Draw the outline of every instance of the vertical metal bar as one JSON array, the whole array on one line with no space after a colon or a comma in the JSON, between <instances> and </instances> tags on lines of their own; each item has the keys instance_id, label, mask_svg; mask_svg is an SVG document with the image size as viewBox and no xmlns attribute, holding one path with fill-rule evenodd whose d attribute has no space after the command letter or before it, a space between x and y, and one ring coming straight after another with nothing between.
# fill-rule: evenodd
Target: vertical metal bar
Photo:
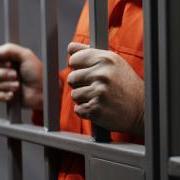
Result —
<instances>
[{"instance_id":1,"label":"vertical metal bar","mask_svg":"<svg viewBox=\"0 0 180 180\"><path fill-rule=\"evenodd\" d=\"M160 146L161 155L160 153L161 176L161 180L168 180L169 178L167 172L167 166L169 151L168 140L169 142L168 126L169 110L168 105L169 107L168 90L168 56L169 50L168 52L167 23L167 1L165 0L159 0L158 7L158 12L159 12L158 16L159 24L159 79L160 83L159 87L160 97Z\"/></svg>"},{"instance_id":2,"label":"vertical metal bar","mask_svg":"<svg viewBox=\"0 0 180 180\"><path fill-rule=\"evenodd\" d=\"M44 164L43 165L44 157L44 147L40 146L42 145L35 144L31 145L33 144L28 142L23 142L22 144L23 154L22 152L23 166L23 180L33 180L31 179L38 180L43 180L45 179Z\"/></svg>"},{"instance_id":3,"label":"vertical metal bar","mask_svg":"<svg viewBox=\"0 0 180 180\"><path fill-rule=\"evenodd\" d=\"M86 154L85 157L85 179L87 180L91 180L92 179L91 176L91 170L90 161L92 157L90 154Z\"/></svg>"},{"instance_id":4,"label":"vertical metal bar","mask_svg":"<svg viewBox=\"0 0 180 180\"><path fill-rule=\"evenodd\" d=\"M44 87L43 91L44 95L44 125L47 129L49 131L54 131L59 130L59 88L58 67L58 34L57 27L58 29L57 22L57 1L55 0L51 1L47 0L41 0L41 23L42 33L41 31L42 37L42 58L44 61Z\"/></svg>"},{"instance_id":5,"label":"vertical metal bar","mask_svg":"<svg viewBox=\"0 0 180 180\"><path fill-rule=\"evenodd\" d=\"M91 47L101 49L108 49L108 1L106 0L89 0L89 5L90 11L89 9L90 15L89 14L90 19L89 21L90 23L90 31L91 43ZM93 125L93 135L94 139L98 142L109 142L110 140L110 132L94 124Z\"/></svg>"},{"instance_id":6,"label":"vertical metal bar","mask_svg":"<svg viewBox=\"0 0 180 180\"><path fill-rule=\"evenodd\" d=\"M7 157L6 155L8 165L7 166L7 171L6 169L7 176L7 180L20 180L22 179L21 168L22 168L21 163L21 144L20 142L13 139L6 138L6 145ZM19 39L18 32L18 4L17 0L4 0L4 20L5 26L4 24L5 32L5 42L11 42L18 43ZM20 97L19 93L17 93L15 98L9 103L7 105L7 117L9 122L12 123L21 123L21 116Z\"/></svg>"},{"instance_id":7,"label":"vertical metal bar","mask_svg":"<svg viewBox=\"0 0 180 180\"><path fill-rule=\"evenodd\" d=\"M5 17L4 15L5 21L5 27L4 25L5 31L5 40L6 44L8 42L18 43L19 41L19 34L18 25L19 27L18 20L18 1L16 0L4 0L4 9ZM21 104L19 92L12 101L13 102L8 103L7 109L8 111L8 120L12 123L20 123L21 121L21 109L20 102Z\"/></svg>"},{"instance_id":8,"label":"vertical metal bar","mask_svg":"<svg viewBox=\"0 0 180 180\"><path fill-rule=\"evenodd\" d=\"M145 134L146 156L146 179L151 180L160 179L159 168L159 112L159 105L158 107L159 96L158 91L159 93L158 68L158 28L157 15L158 17L157 10L157 0L143 0L144 22L144 44L145 48L144 53L145 69Z\"/></svg>"},{"instance_id":9,"label":"vertical metal bar","mask_svg":"<svg viewBox=\"0 0 180 180\"><path fill-rule=\"evenodd\" d=\"M167 41L169 51L167 64L168 70L168 84L169 82L168 89L169 93L168 95L170 99L169 100L169 121L170 125L168 125L169 135L170 142L169 143L170 150L169 155L172 156L180 156L180 142L178 138L176 137L180 137L180 130L179 132L180 123L179 118L180 120L180 109L179 111L180 105L180 80L179 82L180 72L179 68L180 66L179 60L180 58L180 44L179 46L180 38L179 34L180 28L180 20L179 22L180 14L179 8L180 6L180 1L176 0L172 0L174 1L167 1L167 6L169 8L165 11L167 11L167 23L168 25L167 30L168 36L167 34L168 43Z\"/></svg>"},{"instance_id":10,"label":"vertical metal bar","mask_svg":"<svg viewBox=\"0 0 180 180\"><path fill-rule=\"evenodd\" d=\"M48 151L44 151L44 147L40 145L27 142L23 142L23 168L24 166L23 173L23 179L26 180L30 180L35 179L40 180L44 180L46 179L48 175L46 174L48 173L44 167L46 165L43 163L51 161L51 170L54 172L52 173L51 171L51 177L48 178L52 180L53 180L57 179L58 175L58 163L60 162L57 151L55 150L48 149ZM48 158L48 159L45 158L49 157ZM49 165L48 163L47 165ZM46 154L47 153L49 154Z\"/></svg>"},{"instance_id":11,"label":"vertical metal bar","mask_svg":"<svg viewBox=\"0 0 180 180\"><path fill-rule=\"evenodd\" d=\"M59 88L58 68L59 70L58 63L58 36L57 13L57 6L58 8L57 0L49 1L51 0L42 0L40 1L41 11L41 35L42 58L44 62L43 86L44 112L44 126L47 130L48 131L56 131L60 129L59 122L60 122L59 117L60 114L59 111L60 106L59 101L60 101L59 96L60 91L59 93L60 86ZM44 159L45 175L45 179L49 180L51 179L55 179L55 157L53 158L50 150L48 147L44 147Z\"/></svg>"},{"instance_id":12,"label":"vertical metal bar","mask_svg":"<svg viewBox=\"0 0 180 180\"><path fill-rule=\"evenodd\" d=\"M179 79L180 73L179 68L180 48L179 44L180 38L179 34L180 26L179 17L180 19L180 10L179 12L180 1L176 0L171 1L163 0L159 0L159 47L160 57L159 61L160 67L160 90L161 94L160 99L160 115L161 131L160 129L161 137L161 180L165 180L172 179L168 175L168 162L170 156L180 156L180 146L179 139L180 133L179 129L180 123L179 119L180 117L180 113L179 109L180 105L180 93L179 95L180 85Z\"/></svg>"}]
</instances>

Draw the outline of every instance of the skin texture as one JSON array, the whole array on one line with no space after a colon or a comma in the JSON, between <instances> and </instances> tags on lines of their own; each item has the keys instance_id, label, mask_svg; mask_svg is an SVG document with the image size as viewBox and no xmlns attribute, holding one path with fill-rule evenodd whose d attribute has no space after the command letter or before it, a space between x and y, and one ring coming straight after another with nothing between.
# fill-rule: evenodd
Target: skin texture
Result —
<instances>
[{"instance_id":1,"label":"skin texture","mask_svg":"<svg viewBox=\"0 0 180 180\"><path fill-rule=\"evenodd\" d=\"M111 51L95 49L90 48L86 45L78 43L70 43L68 47L68 51L70 55L69 64L73 71L69 75L67 80L72 89L72 98L76 104L73 110L82 118L86 118L91 120L98 125L110 130L116 131L136 133L142 135L144 123L143 121L144 103L144 81L138 76L127 62L121 57ZM41 110L43 102L42 97L42 63L31 50L12 44L7 44L0 47L0 101L6 102L11 100L17 91L21 89L23 104L26 107L34 109ZM19 68L14 68L14 64L18 64Z\"/></svg>"}]
</instances>

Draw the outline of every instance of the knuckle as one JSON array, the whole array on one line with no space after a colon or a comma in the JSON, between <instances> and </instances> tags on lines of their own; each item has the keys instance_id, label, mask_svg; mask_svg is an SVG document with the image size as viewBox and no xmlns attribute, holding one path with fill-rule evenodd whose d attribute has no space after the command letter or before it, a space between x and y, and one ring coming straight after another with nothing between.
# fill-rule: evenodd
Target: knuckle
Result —
<instances>
[{"instance_id":1,"label":"knuckle","mask_svg":"<svg viewBox=\"0 0 180 180\"><path fill-rule=\"evenodd\" d=\"M24 52L26 55L30 55L34 54L32 50L28 48L24 48Z\"/></svg>"},{"instance_id":2,"label":"knuckle","mask_svg":"<svg viewBox=\"0 0 180 180\"><path fill-rule=\"evenodd\" d=\"M106 65L110 65L114 64L114 60L111 58L107 56L108 57L103 58L102 62L101 60L102 64Z\"/></svg>"},{"instance_id":3,"label":"knuckle","mask_svg":"<svg viewBox=\"0 0 180 180\"><path fill-rule=\"evenodd\" d=\"M15 46L13 45L15 44L10 43L6 43L4 46L5 49L10 49Z\"/></svg>"},{"instance_id":4,"label":"knuckle","mask_svg":"<svg viewBox=\"0 0 180 180\"><path fill-rule=\"evenodd\" d=\"M5 53L9 53L13 50L16 45L12 43L7 43L4 45L4 49Z\"/></svg>"},{"instance_id":5,"label":"knuckle","mask_svg":"<svg viewBox=\"0 0 180 180\"><path fill-rule=\"evenodd\" d=\"M91 48L88 48L83 51L86 53L92 55L95 53L95 49Z\"/></svg>"},{"instance_id":6,"label":"knuckle","mask_svg":"<svg viewBox=\"0 0 180 180\"><path fill-rule=\"evenodd\" d=\"M11 52L11 51L13 47L11 46L14 46L10 43L6 43L3 47L4 52L7 53Z\"/></svg>"},{"instance_id":7,"label":"knuckle","mask_svg":"<svg viewBox=\"0 0 180 180\"><path fill-rule=\"evenodd\" d=\"M111 65L115 64L117 59L118 55L113 52L109 50L104 51L104 49L100 54L101 59L101 63L105 65Z\"/></svg>"},{"instance_id":8,"label":"knuckle","mask_svg":"<svg viewBox=\"0 0 180 180\"><path fill-rule=\"evenodd\" d=\"M74 109L75 113L76 113L81 116L82 116L86 114L86 111L83 107L83 105L75 105Z\"/></svg>"},{"instance_id":9,"label":"knuckle","mask_svg":"<svg viewBox=\"0 0 180 180\"><path fill-rule=\"evenodd\" d=\"M103 73L102 74L98 74L96 77L96 79L103 83L109 83L110 79L109 75L108 77L108 72L107 74Z\"/></svg>"},{"instance_id":10,"label":"knuckle","mask_svg":"<svg viewBox=\"0 0 180 180\"><path fill-rule=\"evenodd\" d=\"M107 89L106 85L102 84L98 86L97 89L99 95L102 96L100 95L105 95L107 93Z\"/></svg>"}]
</instances>

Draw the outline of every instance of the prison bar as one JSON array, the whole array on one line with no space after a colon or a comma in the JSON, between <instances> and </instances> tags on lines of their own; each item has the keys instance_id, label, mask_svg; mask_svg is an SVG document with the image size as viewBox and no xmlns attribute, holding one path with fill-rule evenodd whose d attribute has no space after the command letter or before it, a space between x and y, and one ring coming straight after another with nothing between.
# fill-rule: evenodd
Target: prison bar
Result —
<instances>
[{"instance_id":1,"label":"prison bar","mask_svg":"<svg viewBox=\"0 0 180 180\"><path fill-rule=\"evenodd\" d=\"M159 161L160 152L159 151L159 112L158 114L159 105L158 101L159 101L159 89L158 66L158 26L157 15L158 11L157 6L157 0L143 0L144 20L144 58L145 80L144 79L145 86L145 114L144 118L145 128L145 135L146 157L146 163L145 167L146 171L146 179L149 180L160 179L159 166L160 166Z\"/></svg>"},{"instance_id":2,"label":"prison bar","mask_svg":"<svg viewBox=\"0 0 180 180\"><path fill-rule=\"evenodd\" d=\"M159 55L160 77L160 93L161 91L160 100L160 123L161 127L160 130L161 136L160 140L161 150L161 180L170 180L174 178L172 176L180 177L180 168L179 164L180 150L180 141L179 143L180 131L179 132L180 123L179 119L180 117L180 113L179 109L180 105L180 94L179 96L180 83L179 79L180 73L179 68L180 48L179 44L180 38L179 34L180 28L180 24L178 20L180 16L180 12L178 7L180 6L180 2L177 0L171 1L163 0L159 0Z\"/></svg>"},{"instance_id":3,"label":"prison bar","mask_svg":"<svg viewBox=\"0 0 180 180\"><path fill-rule=\"evenodd\" d=\"M90 31L90 43L92 48L104 49L108 49L108 0L89 0L89 13ZM94 139L98 142L110 142L110 133L109 131L98 126L94 124L93 125L93 135Z\"/></svg>"},{"instance_id":4,"label":"prison bar","mask_svg":"<svg viewBox=\"0 0 180 180\"><path fill-rule=\"evenodd\" d=\"M44 128L48 131L58 131L60 127L60 118L59 120L60 112L60 100L59 96L60 92L59 70L58 59L58 25L57 14L58 8L57 10L58 5L57 0L52 1L46 0L40 0L41 14L41 36L42 58L44 62L43 82L43 107L44 105L43 112ZM55 171L55 166L54 162L56 161L56 157L52 157L51 151L48 147L44 147L43 154L44 154L45 178L43 179L48 180L55 179L56 174Z\"/></svg>"},{"instance_id":5,"label":"prison bar","mask_svg":"<svg viewBox=\"0 0 180 180\"><path fill-rule=\"evenodd\" d=\"M0 134L4 136L11 137L21 140L33 143L55 148L73 152L78 153L84 155L87 153L94 155L103 159L106 159L143 168L145 164L144 163L145 149L143 145L139 145L123 143L119 144L96 143L94 143L93 139L89 136L66 132L48 132L43 128L25 124L19 125L11 125L7 123L0 119Z\"/></svg>"},{"instance_id":6,"label":"prison bar","mask_svg":"<svg viewBox=\"0 0 180 180\"><path fill-rule=\"evenodd\" d=\"M21 170L22 172L21 155L21 142L14 139L8 139L6 136L6 149L7 153L6 158L7 164L6 175L7 180L12 180L17 179L21 180L22 179L22 175ZM5 43L10 42L17 43L19 42L18 15L18 2L15 0L4 0L4 21ZM7 121L12 124L15 123L21 123L21 105L20 92L18 92L11 102L7 103Z\"/></svg>"},{"instance_id":7,"label":"prison bar","mask_svg":"<svg viewBox=\"0 0 180 180\"><path fill-rule=\"evenodd\" d=\"M180 177L180 156L174 157L176 156L169 158L168 167L168 173L170 176L179 177Z\"/></svg>"},{"instance_id":8,"label":"prison bar","mask_svg":"<svg viewBox=\"0 0 180 180\"><path fill-rule=\"evenodd\" d=\"M59 115L60 115L59 111L60 107L59 101L59 92L60 94L58 71L59 66L58 65L58 38L57 13L57 9L58 5L57 0L53 0L53 2L48 0L41 0L41 31L42 29L41 36L42 58L44 62L43 85L43 99L44 109L43 107L44 113L44 127L46 127L48 131L55 131L59 130Z\"/></svg>"},{"instance_id":9,"label":"prison bar","mask_svg":"<svg viewBox=\"0 0 180 180\"><path fill-rule=\"evenodd\" d=\"M168 163L169 150L168 143L169 139L168 124L169 113L168 110L169 106L169 101L167 96L168 94L168 74L167 65L168 57L167 42L168 44L167 37L167 10L167 1L165 1L159 0L158 8L159 12L159 33L160 31L159 35L159 67L160 65L159 71L160 77L159 75L160 87L160 93L161 91L160 98L160 128L161 126L160 133L160 138L161 154L160 158L161 168L161 180L167 180L169 179L167 171L168 167L167 161Z\"/></svg>"},{"instance_id":10,"label":"prison bar","mask_svg":"<svg viewBox=\"0 0 180 180\"><path fill-rule=\"evenodd\" d=\"M19 33L18 8L18 2L15 0L4 0L4 9L5 17L4 15L5 21L5 27L4 25L5 31L5 42L19 43ZM8 103L7 110L8 116L8 120L12 123L21 123L21 105L20 92L18 92L15 97L16 98L13 98L12 102Z\"/></svg>"}]
</instances>

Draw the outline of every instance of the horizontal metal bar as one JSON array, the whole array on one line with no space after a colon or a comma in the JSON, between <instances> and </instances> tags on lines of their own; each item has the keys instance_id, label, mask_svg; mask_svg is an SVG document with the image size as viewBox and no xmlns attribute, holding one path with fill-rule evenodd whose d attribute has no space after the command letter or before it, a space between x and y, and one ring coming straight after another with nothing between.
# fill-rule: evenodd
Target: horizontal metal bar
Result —
<instances>
[{"instance_id":1,"label":"horizontal metal bar","mask_svg":"<svg viewBox=\"0 0 180 180\"><path fill-rule=\"evenodd\" d=\"M23 124L11 124L0 119L0 135L4 136L11 137L25 141L39 144L50 147L73 152L80 154L85 155L89 154L95 157L112 161L137 167L144 168L145 163L144 160L145 154L145 150L144 146L140 145L132 144L123 144L125 143L117 144L95 143L92 137L73 133L63 132L48 132L46 128L43 128L31 125Z\"/></svg>"},{"instance_id":2,"label":"horizontal metal bar","mask_svg":"<svg viewBox=\"0 0 180 180\"><path fill-rule=\"evenodd\" d=\"M169 158L168 167L168 174L172 176L175 176L180 177L180 157L174 157L176 156Z\"/></svg>"}]
</instances>

